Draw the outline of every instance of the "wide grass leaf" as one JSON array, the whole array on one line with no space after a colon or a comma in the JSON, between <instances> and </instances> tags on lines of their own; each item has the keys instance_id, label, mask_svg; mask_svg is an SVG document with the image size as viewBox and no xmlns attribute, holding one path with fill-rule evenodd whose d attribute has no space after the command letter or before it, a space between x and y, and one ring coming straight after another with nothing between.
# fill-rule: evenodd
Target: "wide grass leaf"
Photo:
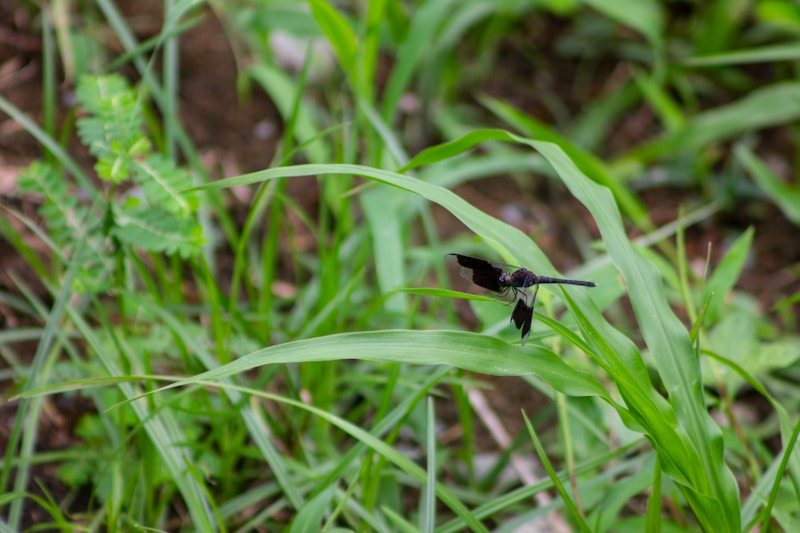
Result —
<instances>
[{"instance_id":1,"label":"wide grass leaf","mask_svg":"<svg viewBox=\"0 0 800 533\"><path fill-rule=\"evenodd\" d=\"M611 401L605 389L589 373L570 367L554 352L539 346L520 347L489 336L464 332L391 330L387 331L346 333L286 343L262 349L244 356L230 363L176 383L168 387L187 385L200 380L216 380L264 365L356 359L422 365L447 365L489 375L513 375L536 374L560 392L573 396L599 396Z\"/></svg>"}]
</instances>

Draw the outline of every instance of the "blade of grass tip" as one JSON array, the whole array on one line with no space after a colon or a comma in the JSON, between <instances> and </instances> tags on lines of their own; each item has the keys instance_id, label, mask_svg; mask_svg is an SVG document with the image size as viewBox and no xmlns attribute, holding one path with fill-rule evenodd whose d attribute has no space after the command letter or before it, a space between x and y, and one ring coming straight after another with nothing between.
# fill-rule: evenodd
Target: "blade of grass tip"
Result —
<instances>
[{"instance_id":1,"label":"blade of grass tip","mask_svg":"<svg viewBox=\"0 0 800 533\"><path fill-rule=\"evenodd\" d=\"M332 500L336 490L336 486L332 485L327 488L306 502L298 511L289 530L292 533L315 533L319 531L320 524L325 518L329 506Z\"/></svg>"},{"instance_id":2,"label":"blade of grass tip","mask_svg":"<svg viewBox=\"0 0 800 533\"><path fill-rule=\"evenodd\" d=\"M697 317L697 312L694 298L693 298L689 276L688 254L686 253L685 238L685 226L681 225L676 235L676 258L678 270L679 289L682 296L685 309L690 323L696 321ZM682 217L682 210L679 210L678 218Z\"/></svg>"},{"instance_id":3,"label":"blade of grass tip","mask_svg":"<svg viewBox=\"0 0 800 533\"><path fill-rule=\"evenodd\" d=\"M738 143L734 150L736 157L742 164L762 191L777 205L786 217L797 225L800 225L800 190L796 187L791 187L785 183L777 176L744 144Z\"/></svg>"},{"instance_id":4,"label":"blade of grass tip","mask_svg":"<svg viewBox=\"0 0 800 533\"><path fill-rule=\"evenodd\" d=\"M591 530L576 505L563 485L549 460L545 451L525 411L523 409L522 414L532 442L534 446L542 464L545 468L554 486L561 498L574 521L582 532L589 533Z\"/></svg>"},{"instance_id":5,"label":"blade of grass tip","mask_svg":"<svg viewBox=\"0 0 800 533\"><path fill-rule=\"evenodd\" d=\"M743 268L749 255L754 234L754 228L750 227L740 236L734 242L729 248L725 255L719 262L715 270L709 277L707 282L703 288L703 301L708 301L708 309L706 315L706 325L716 319L721 305L728 293L732 290L740 276Z\"/></svg>"},{"instance_id":6,"label":"blade of grass tip","mask_svg":"<svg viewBox=\"0 0 800 533\"><path fill-rule=\"evenodd\" d=\"M429 395L427 405L427 443L426 447L427 459L427 477L425 489L421 494L422 499L420 509L420 531L427 533L433 533L435 527L436 505L435 496L437 471L436 460L436 432L435 413L433 399Z\"/></svg>"},{"instance_id":7,"label":"blade of grass tip","mask_svg":"<svg viewBox=\"0 0 800 533\"><path fill-rule=\"evenodd\" d=\"M357 66L358 40L345 18L340 15L333 6L322 0L309 0L309 4L313 17L331 45L343 71L347 73L353 90L360 94L357 82Z\"/></svg>"},{"instance_id":8,"label":"blade of grass tip","mask_svg":"<svg viewBox=\"0 0 800 533\"><path fill-rule=\"evenodd\" d=\"M708 55L691 57L685 60L684 65L692 67L723 66L754 63L774 63L782 61L796 61L800 56L800 44L794 43L787 44L779 44L755 47L747 49Z\"/></svg>"}]
</instances>

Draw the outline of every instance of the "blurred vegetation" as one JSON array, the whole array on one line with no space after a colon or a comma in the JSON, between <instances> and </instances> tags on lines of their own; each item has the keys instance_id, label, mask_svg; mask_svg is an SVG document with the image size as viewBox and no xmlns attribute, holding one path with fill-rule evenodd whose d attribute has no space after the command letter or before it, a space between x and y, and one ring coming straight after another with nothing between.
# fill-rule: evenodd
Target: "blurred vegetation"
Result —
<instances>
[{"instance_id":1,"label":"blurred vegetation","mask_svg":"<svg viewBox=\"0 0 800 533\"><path fill-rule=\"evenodd\" d=\"M21 169L0 221L9 256L0 292L5 452L0 475L0 531L38 530L291 531L513 531L525 526L556 531L781 531L800 521L798 322L800 187L796 173L800 10L790 0L691 2L546 0L375 2L177 2L133 6L109 2L14 7L9 29L39 37L42 49L28 59L39 67L40 109L0 94L0 109L41 147L41 158ZM541 290L530 343L521 348L507 305L447 289L458 284L443 257L449 252L470 253L558 276L548 256L557 253L571 276L597 282L597 289L551 286ZM236 90L239 105L266 101L264 119L242 137L270 162L216 160L208 154L220 141L236 111L224 107L223 93ZM204 50L186 48L186 39L219 44L221 32L235 80L224 79ZM193 84L207 89L206 117L183 113ZM54 415L65 405L78 406L74 428ZM463 321L459 299L469 300L477 322ZM197 142L202 118L212 125L206 143ZM499 415L497 401L506 395L513 409Z\"/></svg>"}]
</instances>

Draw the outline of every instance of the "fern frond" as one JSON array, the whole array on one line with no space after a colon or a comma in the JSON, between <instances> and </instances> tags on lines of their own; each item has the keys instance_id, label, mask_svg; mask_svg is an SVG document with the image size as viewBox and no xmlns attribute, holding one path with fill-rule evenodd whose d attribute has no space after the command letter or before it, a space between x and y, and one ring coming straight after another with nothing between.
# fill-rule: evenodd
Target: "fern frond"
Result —
<instances>
[{"instance_id":1,"label":"fern frond","mask_svg":"<svg viewBox=\"0 0 800 533\"><path fill-rule=\"evenodd\" d=\"M122 242L153 252L164 252L168 254L178 253L184 258L199 254L205 241L202 235L202 227L190 218L178 218L165 210L146 206L119 208L114 210L115 225L111 233Z\"/></svg>"},{"instance_id":2,"label":"fern frond","mask_svg":"<svg viewBox=\"0 0 800 533\"><path fill-rule=\"evenodd\" d=\"M82 225L88 211L86 207L79 204L74 194L69 194L66 181L62 175L52 166L41 161L35 161L20 174L19 186L22 191L42 195L44 200L39 210L40 215L44 218L52 234L53 241L60 247L62 252L76 240L84 237L87 229Z\"/></svg>"},{"instance_id":3,"label":"fern frond","mask_svg":"<svg viewBox=\"0 0 800 533\"><path fill-rule=\"evenodd\" d=\"M92 76L87 75L80 78L76 93L78 101L92 116L80 118L77 122L78 134L82 142L98 160L95 169L101 179L118 183L129 178L134 169L134 157L148 153L152 146L141 129L142 115L136 92L128 86L126 81L120 75Z\"/></svg>"},{"instance_id":4,"label":"fern frond","mask_svg":"<svg viewBox=\"0 0 800 533\"><path fill-rule=\"evenodd\" d=\"M119 129L115 136L124 137L124 132L134 129L138 129L141 122L141 111L137 101L138 95L121 75L115 74L108 74L104 75L84 75L80 77L76 92L77 102L91 115L101 117L115 124Z\"/></svg>"},{"instance_id":5,"label":"fern frond","mask_svg":"<svg viewBox=\"0 0 800 533\"><path fill-rule=\"evenodd\" d=\"M64 176L50 165L41 161L35 161L20 174L19 187L22 192L43 195L43 202L38 211L45 221L50 234L50 242L57 248L55 252L64 259L78 262L78 271L74 279L77 288L95 291L105 290L107 274L113 266L106 255L108 247L102 234L100 224L87 225L87 220L100 221L100 216L90 216L89 208L80 204L76 195L70 192Z\"/></svg>"},{"instance_id":6,"label":"fern frond","mask_svg":"<svg viewBox=\"0 0 800 533\"><path fill-rule=\"evenodd\" d=\"M45 196L40 211L46 222L52 245L63 260L72 262L77 268L76 284L78 292L102 290L109 285L114 266L111 237L115 237L122 243L152 252L177 253L184 257L198 254L204 242L201 228L194 215L199 205L199 197L180 193L193 184L189 174L168 158L152 153L152 145L144 133L141 104L138 93L120 75L82 76L77 89L78 102L89 115L78 119L78 135L96 159L95 168L100 179L116 183L134 178L139 186L131 190L127 198L121 202L117 188L111 188L106 198L111 204L101 212L87 206L71 187L62 173L42 162L35 162L20 177L20 190Z\"/></svg>"},{"instance_id":7,"label":"fern frond","mask_svg":"<svg viewBox=\"0 0 800 533\"><path fill-rule=\"evenodd\" d=\"M108 251L107 239L98 234L93 234L83 242L80 249L76 250L77 255L73 255L70 260L78 263L77 274L74 278L74 290L78 293L96 293L108 290L111 280L111 273L114 267L113 260Z\"/></svg>"},{"instance_id":8,"label":"fern frond","mask_svg":"<svg viewBox=\"0 0 800 533\"><path fill-rule=\"evenodd\" d=\"M159 207L179 217L184 218L196 211L199 202L197 195L187 195L179 191L192 186L192 181L188 173L182 168L176 167L172 160L166 158L159 154L152 154L144 161L136 164L135 180L141 184L145 198L151 205Z\"/></svg>"}]
</instances>

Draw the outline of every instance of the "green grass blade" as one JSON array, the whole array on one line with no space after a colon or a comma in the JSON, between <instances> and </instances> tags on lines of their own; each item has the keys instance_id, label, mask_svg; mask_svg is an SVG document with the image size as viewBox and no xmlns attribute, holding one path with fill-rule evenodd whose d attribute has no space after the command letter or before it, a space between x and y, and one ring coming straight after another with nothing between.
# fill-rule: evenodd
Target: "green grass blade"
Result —
<instances>
[{"instance_id":1,"label":"green grass blade","mask_svg":"<svg viewBox=\"0 0 800 533\"><path fill-rule=\"evenodd\" d=\"M781 457L770 493L762 513L762 518L761 531L769 531L772 518L772 509L778 496L778 492L780 488L783 475L787 469L790 459L795 451L795 448L800 431L800 421L798 421L795 426L788 441Z\"/></svg>"},{"instance_id":2,"label":"green grass blade","mask_svg":"<svg viewBox=\"0 0 800 533\"><path fill-rule=\"evenodd\" d=\"M747 258L750 254L754 231L752 226L736 239L709 278L703 290L702 302L708 302L704 320L708 325L715 323L721 306L725 297L733 288L740 276Z\"/></svg>"},{"instance_id":3,"label":"green grass blade","mask_svg":"<svg viewBox=\"0 0 800 533\"><path fill-rule=\"evenodd\" d=\"M660 533L661 527L662 504L661 475L662 470L657 457L654 463L653 476L652 491L648 496L646 515L646 530L650 533Z\"/></svg>"},{"instance_id":4,"label":"green grass blade","mask_svg":"<svg viewBox=\"0 0 800 533\"><path fill-rule=\"evenodd\" d=\"M623 181L615 175L604 161L574 145L566 138L558 134L545 124L512 108L505 103L487 98L484 102L493 112L506 121L514 125L527 135L541 141L551 142L558 145L584 173L596 182L609 188L613 193L622 210L632 218L640 227L649 232L653 228L644 206L629 188L625 187Z\"/></svg>"},{"instance_id":5,"label":"green grass blade","mask_svg":"<svg viewBox=\"0 0 800 533\"><path fill-rule=\"evenodd\" d=\"M308 0L314 18L332 46L342 69L348 74L352 83L356 78L355 68L358 45L358 39L343 16L332 6L323 0Z\"/></svg>"},{"instance_id":6,"label":"green grass blade","mask_svg":"<svg viewBox=\"0 0 800 533\"><path fill-rule=\"evenodd\" d=\"M491 375L519 375L532 373L540 376L558 391L574 396L597 396L608 399L608 393L591 375L567 365L557 354L543 347L512 345L493 337L465 332L387 330L389 331L346 333L286 343L265 348L244 356L228 364L178 382L168 387L189 385L199 380L216 380L265 365L275 364L354 359L424 365L446 365Z\"/></svg>"},{"instance_id":7,"label":"green grass blade","mask_svg":"<svg viewBox=\"0 0 800 533\"><path fill-rule=\"evenodd\" d=\"M430 51L436 33L443 21L452 16L455 1L451 0L439 0L424 3L421 8L412 12L413 16L406 34L406 39L397 52L397 60L391 72L382 101L382 116L386 121L392 123L394 115L398 112L400 96L407 90L417 66Z\"/></svg>"},{"instance_id":8,"label":"green grass blade","mask_svg":"<svg viewBox=\"0 0 800 533\"><path fill-rule=\"evenodd\" d=\"M320 524L325 518L326 513L332 501L335 491L335 486L331 485L308 501L299 509L290 529L290 533L314 533L319 531Z\"/></svg>"},{"instance_id":9,"label":"green grass blade","mask_svg":"<svg viewBox=\"0 0 800 533\"><path fill-rule=\"evenodd\" d=\"M45 326L28 372L29 379L22 390L31 389L47 381L52 373L58 351L52 351L55 340L59 334L65 311L73 294L73 282L75 273L78 267L78 261L72 260L60 290L56 296L52 309L47 312ZM4 455L5 464L10 464L11 455L16 447L18 438L19 450L18 455L20 462L16 470L13 485L13 491L20 494L26 492L32 465L30 459L34 456L39 436L38 428L43 406L42 398L24 399L16 413L15 422L8 448ZM8 514L10 526L18 529L26 499L12 500ZM3 483L0 487L4 491L8 472L4 471L1 477ZM34 304L38 303L33 300L33 293L25 288Z\"/></svg>"},{"instance_id":10,"label":"green grass blade","mask_svg":"<svg viewBox=\"0 0 800 533\"><path fill-rule=\"evenodd\" d=\"M796 225L800 225L800 188L790 186L785 183L768 168L749 148L742 144L738 144L735 149L736 158L742 163L764 193L780 208L784 215Z\"/></svg>"},{"instance_id":11,"label":"green grass blade","mask_svg":"<svg viewBox=\"0 0 800 533\"><path fill-rule=\"evenodd\" d=\"M557 275L544 253L521 231L477 209L450 190L418 180L402 174L359 165L343 164L327 164L325 165L299 165L288 167L279 167L225 179L186 190L212 190L280 178L331 174L360 175L419 195L444 207L474 232L496 248L507 261L517 264L529 264L541 275ZM523 138L501 130L481 130L469 139L459 141L464 145L472 145L487 139L505 140L515 142L527 142ZM423 152L414 159L420 164L437 161L447 157L448 150L434 148Z\"/></svg>"},{"instance_id":12,"label":"green grass blade","mask_svg":"<svg viewBox=\"0 0 800 533\"><path fill-rule=\"evenodd\" d=\"M361 198L366 220L370 227L370 233L372 237L373 256L375 263L378 287L384 293L407 284L404 266L406 262L404 258L405 240L402 228L402 217L397 208L397 204L391 191L380 188L364 193ZM395 313L400 317L408 314L408 297L404 294L394 294L387 298L384 305L387 311Z\"/></svg>"},{"instance_id":13,"label":"green grass blade","mask_svg":"<svg viewBox=\"0 0 800 533\"><path fill-rule=\"evenodd\" d=\"M736 531L740 530L738 488L732 473L723 460L723 448L720 430L706 411L698 363L687 330L670 308L656 269L638 253L627 238L620 217L608 192L586 178L556 145L534 142L534 146L549 160L574 195L589 209L598 225L610 256L625 279L632 305L648 347L653 354L657 368L666 387L679 422L678 435L686 452L683 464L674 464L687 476L690 486L680 486L702 523L719 531ZM653 443L663 452L665 443ZM662 424L661 420L654 418L651 423Z\"/></svg>"},{"instance_id":14,"label":"green grass blade","mask_svg":"<svg viewBox=\"0 0 800 533\"><path fill-rule=\"evenodd\" d=\"M590 528L582 516L575 502L570 496L560 479L548 458L546 453L527 415L523 411L523 415L527 429L538 456L548 475L574 521L578 524L579 530L583 532L589 532Z\"/></svg>"},{"instance_id":15,"label":"green grass blade","mask_svg":"<svg viewBox=\"0 0 800 533\"><path fill-rule=\"evenodd\" d=\"M685 63L687 66L700 67L711 67L728 65L762 63L772 63L780 61L797 61L800 57L800 44L793 43L771 45L754 48L742 49L716 54L703 56L699 56L688 59Z\"/></svg>"},{"instance_id":16,"label":"green grass blade","mask_svg":"<svg viewBox=\"0 0 800 533\"><path fill-rule=\"evenodd\" d=\"M437 455L436 438L436 419L434 407L433 398L428 397L427 408L427 435L426 450L427 462L426 466L427 478L424 490L422 492L423 500L420 507L420 532L433 533L435 524L436 510L435 495L437 472L436 459Z\"/></svg>"}]
</instances>

